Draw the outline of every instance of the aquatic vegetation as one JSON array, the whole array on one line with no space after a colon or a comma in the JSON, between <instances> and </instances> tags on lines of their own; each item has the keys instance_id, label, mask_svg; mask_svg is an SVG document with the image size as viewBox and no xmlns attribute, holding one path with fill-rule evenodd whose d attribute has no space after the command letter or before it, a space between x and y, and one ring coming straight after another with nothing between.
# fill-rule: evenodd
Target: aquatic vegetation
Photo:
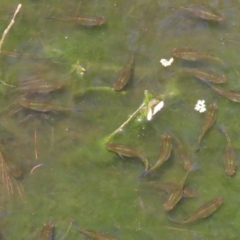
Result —
<instances>
[{"instance_id":1,"label":"aquatic vegetation","mask_svg":"<svg viewBox=\"0 0 240 240\"><path fill-rule=\"evenodd\" d=\"M163 7L165 3L141 3L137 7L132 3L121 2L108 6L97 1L93 4L81 1L77 9L74 2L65 2L57 5L50 1L48 6L31 4L25 8L26 14L20 24L31 21L34 25L22 27L36 27L37 37L26 30L15 31L16 39L9 42L8 48L13 51L1 51L1 80L7 93L2 95L1 104L5 108L0 117L1 128L8 121L8 130L19 136L16 145L7 148L14 152L23 165L23 169L11 162L3 150L0 161L1 187L4 196L16 194L23 196L23 188L18 180L27 173L26 184L30 199L24 211L19 210L19 202L12 211L13 233L9 238L16 239L23 233L16 228L28 225L20 220L28 215L32 225L25 230L34 229L40 224L33 221L46 221L39 218L49 219L49 213L56 218L64 218L64 213L81 219L84 226L91 226L89 230L82 229L73 220L67 231L73 223L77 229L69 239L80 238L79 234L96 239L115 239L95 230L100 229L108 233L107 226L122 239L126 239L126 225L132 232L130 239L153 239L159 236L158 231L163 229L162 238L172 239L170 225L165 226L164 218L165 212L175 209L182 197L196 197L196 192L191 186L201 188L200 193L209 194L211 190L210 182L214 184L214 191L221 191L223 195L227 193L221 181L210 181L218 174L212 173L211 178L205 177L209 172L206 166L217 168L220 164L208 161L208 155L214 159L224 146L214 141L208 141L202 153L196 154L190 152L196 143L200 143L205 135L216 121L217 106L214 94L209 94L204 88L208 87L195 81L183 82L178 81L175 73L181 71L195 76L206 83L217 93L237 102L238 94L215 86L210 83L224 83L228 79L223 75L197 68L212 61L223 62L220 58L214 56L207 50L213 50L217 53L218 47L211 49L215 42L208 37L213 34L219 40L217 32L224 24L210 24L209 21L222 22L217 14L207 9L180 9L204 20L192 22L187 19L179 19L179 11ZM122 157L137 158L145 167L140 180L129 169L120 169L118 162L111 161L113 156L106 148ZM168 192L163 208L159 207L159 199L154 203L155 194L139 196L138 186L150 183L150 179L157 180L154 187ZM223 201L220 197L206 204L193 213L189 218L178 223L190 223L211 215ZM203 51L186 48L173 49L172 58L161 62L165 67L170 65L179 57L178 64L183 68L175 71L160 66L155 53L167 51L175 46L187 46L191 44L202 47ZM208 110L197 141L198 118L202 116L195 113L193 108L195 101L200 98L214 102ZM109 81L121 67L114 64L116 56L128 54L135 51L139 60L134 63L134 56L119 73L113 86L109 86ZM229 137L225 134L227 145L224 162L226 174L231 175L235 173L235 161ZM227 122L229 128L233 126L233 120L229 118L230 103L226 100L222 106L221 98L218 104L221 111L218 118ZM59 238L53 234L56 225L49 220L44 226L41 233L37 230L41 240ZM203 169L196 178L190 178L190 187L185 186L189 171L193 170L199 155L206 160L201 162ZM78 17L79 8L83 13L86 9L98 16L99 11L107 12L111 24L107 27L98 27L106 24L106 17ZM29 50L25 51L23 46L25 41L39 41L39 35L48 43L42 47L37 45L33 53ZM227 68L221 64L219 71L227 71L230 86L235 86L230 57ZM73 102L84 106L83 114L61 114L56 112L76 112L71 108ZM157 143L161 134L160 157L150 166L146 156L154 158L158 152ZM58 24L43 19L49 15L62 16L67 13L71 17L50 19L62 22ZM205 100L196 104L195 110L202 112L206 111ZM151 174L158 170L171 156L171 162L158 174ZM174 19L170 16L171 28L164 28L167 15L174 15ZM132 76L134 66L134 83L129 90L127 86ZM148 232L147 237L134 237L136 232L141 233ZM178 28L175 24L178 20L182 21L183 27ZM19 108L10 112L10 103ZM219 224L214 223L212 231L216 237L215 231ZM138 149L119 143L129 142ZM204 44L204 40L209 41L208 49L204 49ZM154 7L162 13L152 15ZM168 130L176 132L179 138L174 137ZM159 41L159 36L166 31L168 33ZM227 222L229 218L220 219L220 224ZM120 217L126 211L130 217ZM21 148L18 152L16 147L21 141ZM51 124L46 124L41 118L47 119ZM20 153L31 152L30 157ZM82 214L75 216L77 208ZM150 217L149 221L144 221L146 215ZM23 238L31 238L27 232ZM188 203L189 199L185 199L183 205ZM16 212L23 217L16 218ZM5 135L1 133L2 138L5 142ZM229 51L224 51L225 58ZM182 167L187 172L184 176ZM34 212L38 217L31 217ZM179 238L188 239L185 235ZM5 231L11 232L11 227ZM218 150L212 148L216 145Z\"/></svg>"}]
</instances>

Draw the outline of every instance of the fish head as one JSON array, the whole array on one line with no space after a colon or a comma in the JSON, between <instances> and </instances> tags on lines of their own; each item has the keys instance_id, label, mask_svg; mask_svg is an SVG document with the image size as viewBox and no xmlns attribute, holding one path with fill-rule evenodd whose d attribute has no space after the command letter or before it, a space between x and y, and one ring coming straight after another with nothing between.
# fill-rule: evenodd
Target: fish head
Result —
<instances>
[{"instance_id":1,"label":"fish head","mask_svg":"<svg viewBox=\"0 0 240 240\"><path fill-rule=\"evenodd\" d=\"M228 165L226 169L225 168L225 173L229 176L233 176L235 173L235 168L237 168L233 165Z\"/></svg>"},{"instance_id":2,"label":"fish head","mask_svg":"<svg viewBox=\"0 0 240 240\"><path fill-rule=\"evenodd\" d=\"M174 206L173 205L171 202L168 201L164 203L163 206L163 207L165 211L169 211L173 209Z\"/></svg>"}]
</instances>

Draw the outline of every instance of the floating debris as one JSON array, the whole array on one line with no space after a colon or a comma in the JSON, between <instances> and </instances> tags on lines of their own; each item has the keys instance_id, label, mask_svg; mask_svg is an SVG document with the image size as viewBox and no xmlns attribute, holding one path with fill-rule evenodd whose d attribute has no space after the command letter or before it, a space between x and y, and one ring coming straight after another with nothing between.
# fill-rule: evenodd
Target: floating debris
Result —
<instances>
[{"instance_id":1,"label":"floating debris","mask_svg":"<svg viewBox=\"0 0 240 240\"><path fill-rule=\"evenodd\" d=\"M153 99L149 101L148 106L147 120L150 121L151 121L153 116L163 108L164 104L164 102L162 101L160 101L156 99Z\"/></svg>"},{"instance_id":2,"label":"floating debris","mask_svg":"<svg viewBox=\"0 0 240 240\"><path fill-rule=\"evenodd\" d=\"M160 62L164 67L168 67L169 66L173 63L174 59L175 58L170 58L169 60L165 59L161 59Z\"/></svg>"},{"instance_id":3,"label":"floating debris","mask_svg":"<svg viewBox=\"0 0 240 240\"><path fill-rule=\"evenodd\" d=\"M198 100L196 104L194 109L197 111L201 113L205 112L206 110L205 100Z\"/></svg>"}]
</instances>

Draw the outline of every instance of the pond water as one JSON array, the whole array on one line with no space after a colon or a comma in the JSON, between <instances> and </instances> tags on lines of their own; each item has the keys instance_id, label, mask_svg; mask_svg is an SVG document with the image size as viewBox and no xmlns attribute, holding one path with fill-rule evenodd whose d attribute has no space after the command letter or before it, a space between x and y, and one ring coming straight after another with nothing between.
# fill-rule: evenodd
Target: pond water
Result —
<instances>
[{"instance_id":1,"label":"pond water","mask_svg":"<svg viewBox=\"0 0 240 240\"><path fill-rule=\"evenodd\" d=\"M132 240L185 239L237 239L240 221L238 206L240 202L239 169L233 177L226 176L223 164L223 158L226 140L218 126L225 125L238 158L240 158L239 122L240 114L240 104L218 95L205 83L190 75L182 74L177 71L180 67L188 67L208 69L226 75L228 82L220 86L225 89L240 90L239 56L240 46L239 10L240 2L228 0L197 1L183 0L170 1L164 0L136 0L132 1L120 0L116 1L106 0L46 1L24 0L13 25L6 37L2 47L0 74L0 109L0 144L2 153L0 157L1 181L0 211L0 230L4 239L40 239L42 228L49 220L55 224L54 239L85 239L71 224L70 219L74 219L82 229L86 229L107 234L116 239ZM110 141L132 146L146 155L151 165L156 162L160 154L161 136L164 132L169 132L180 139L191 155L191 160L197 163L199 168L189 174L186 185L198 191L196 198L183 198L169 215L176 220L186 219L197 207L218 196L222 196L224 200L223 204L212 216L187 225L181 225L171 222L163 208L163 204L167 196L165 192L154 189L148 183L152 181L171 182L178 182L185 173L175 143L170 159L160 168L142 179L138 179L144 168L137 158L122 158L106 149L105 144ZM24 91L17 87L25 82L35 80L59 82L64 86L54 91L39 94L29 93L31 99L36 99L40 102L54 102L56 110L45 112L32 110L24 105L22 95ZM191 48L207 52L222 59L223 63L208 60L192 62L175 59L170 67L164 68L159 61L163 58L170 59L173 48ZM138 114L116 134L109 136L134 113L146 98L144 94L145 90L164 101L164 107L150 122ZM217 103L218 109L216 123L203 138L198 152L198 140L205 114L194 110L197 100L205 100L207 107L213 102ZM225 15L225 21L214 23L194 17L185 11L181 6L192 6L196 2ZM129 62L134 53L134 67L131 79L123 91L113 91L113 85L119 71ZM63 18L81 16L104 16L108 22L100 26L90 27L82 26L76 22L58 21L48 18ZM19 2L3 0L1 4L0 32L5 31Z\"/></svg>"}]
</instances>

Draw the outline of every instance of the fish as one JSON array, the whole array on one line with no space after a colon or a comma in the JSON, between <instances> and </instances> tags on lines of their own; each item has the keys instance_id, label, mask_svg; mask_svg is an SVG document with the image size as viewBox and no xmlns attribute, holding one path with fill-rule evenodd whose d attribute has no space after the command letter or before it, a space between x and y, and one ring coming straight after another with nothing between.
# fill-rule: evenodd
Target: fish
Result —
<instances>
[{"instance_id":1,"label":"fish","mask_svg":"<svg viewBox=\"0 0 240 240\"><path fill-rule=\"evenodd\" d=\"M191 162L189 153L188 152L182 143L178 138L174 137L173 138L177 144L178 150L179 151L183 166L186 171L190 171L193 170L194 166L195 165Z\"/></svg>"},{"instance_id":2,"label":"fish","mask_svg":"<svg viewBox=\"0 0 240 240\"><path fill-rule=\"evenodd\" d=\"M172 149L171 136L169 134L165 133L161 135L161 140L160 155L158 161L153 165L149 167L150 168L146 170L140 175L140 179L141 178L152 172L161 166L164 162L168 160L171 154Z\"/></svg>"},{"instance_id":3,"label":"fish","mask_svg":"<svg viewBox=\"0 0 240 240\"><path fill-rule=\"evenodd\" d=\"M185 7L181 6L183 7L180 8L191 13L200 18L205 20L217 22L221 22L221 21L225 20L225 18L223 14L215 12L209 9L204 6L200 5L202 6Z\"/></svg>"},{"instance_id":4,"label":"fish","mask_svg":"<svg viewBox=\"0 0 240 240\"><path fill-rule=\"evenodd\" d=\"M216 120L217 112L217 103L213 102L215 103L210 104L210 105L206 113L206 114L203 125L201 131L201 132L198 139L198 143L199 145L203 137L210 128L212 127Z\"/></svg>"},{"instance_id":5,"label":"fish","mask_svg":"<svg viewBox=\"0 0 240 240\"><path fill-rule=\"evenodd\" d=\"M22 170L18 165L19 164L16 164L10 156L9 154L9 150L8 152L6 148L1 142L0 144L0 148L1 154L6 161L7 169L8 169L8 173L16 179L22 179L23 175L23 171Z\"/></svg>"},{"instance_id":6,"label":"fish","mask_svg":"<svg viewBox=\"0 0 240 240\"><path fill-rule=\"evenodd\" d=\"M208 70L204 70L193 68L184 68L179 70L181 71L179 72L191 74L195 76L197 78L205 82L209 82L217 84L227 83L227 79L225 75L221 74Z\"/></svg>"},{"instance_id":7,"label":"fish","mask_svg":"<svg viewBox=\"0 0 240 240\"><path fill-rule=\"evenodd\" d=\"M78 232L92 239L97 240L117 240L117 239L112 237L105 234L100 233L98 232L87 230L81 229L78 225L75 220L71 219L73 220L71 220L73 224L76 228Z\"/></svg>"},{"instance_id":8,"label":"fish","mask_svg":"<svg viewBox=\"0 0 240 240\"><path fill-rule=\"evenodd\" d=\"M18 90L25 93L37 93L44 94L48 93L61 89L64 85L65 84L61 81L53 82L52 83L40 80L30 80L32 81L27 81L20 84L17 88L17 90Z\"/></svg>"},{"instance_id":9,"label":"fish","mask_svg":"<svg viewBox=\"0 0 240 240\"><path fill-rule=\"evenodd\" d=\"M131 78L133 66L134 60L134 55L132 55L132 57L130 61L118 74L114 83L113 87L115 91L121 91L127 84L130 78Z\"/></svg>"},{"instance_id":10,"label":"fish","mask_svg":"<svg viewBox=\"0 0 240 240\"><path fill-rule=\"evenodd\" d=\"M53 222L52 221L48 221L45 225L44 223L44 227L42 229L40 237L40 240L53 240L54 234L54 228L55 226Z\"/></svg>"},{"instance_id":11,"label":"fish","mask_svg":"<svg viewBox=\"0 0 240 240\"><path fill-rule=\"evenodd\" d=\"M169 193L177 189L178 188L178 184L170 182L162 182L156 181L158 182L150 182L146 185L151 186L157 188L157 189L167 191L165 192ZM193 189L188 187L184 187L183 192L183 197L192 198L190 197L195 197L197 195L197 191Z\"/></svg>"},{"instance_id":12,"label":"fish","mask_svg":"<svg viewBox=\"0 0 240 240\"><path fill-rule=\"evenodd\" d=\"M93 17L89 16L82 16L80 17L68 17L64 18L50 17L45 18L45 19L57 21L66 22L72 22L80 24L80 25L89 27L96 26L100 26L107 23L107 21L105 17L101 16L97 16Z\"/></svg>"},{"instance_id":13,"label":"fish","mask_svg":"<svg viewBox=\"0 0 240 240\"><path fill-rule=\"evenodd\" d=\"M177 185L177 188L172 191L171 191L166 200L164 204L163 203L163 207L165 211L169 211L172 210L181 199L183 196L183 192L185 183L189 173L188 171L182 178Z\"/></svg>"},{"instance_id":14,"label":"fish","mask_svg":"<svg viewBox=\"0 0 240 240\"><path fill-rule=\"evenodd\" d=\"M226 149L225 150L223 160L224 158L224 163L225 173L229 176L233 176L235 174L237 163L236 154L234 150L232 145L231 140L227 132L225 127L222 124L220 127L221 132L222 131L225 136L227 143Z\"/></svg>"},{"instance_id":15,"label":"fish","mask_svg":"<svg viewBox=\"0 0 240 240\"><path fill-rule=\"evenodd\" d=\"M197 61L205 59L214 60L222 63L222 60L219 58L206 52L201 51L192 49L190 48L174 48L172 51L172 56L174 56L174 57L189 61Z\"/></svg>"},{"instance_id":16,"label":"fish","mask_svg":"<svg viewBox=\"0 0 240 240\"><path fill-rule=\"evenodd\" d=\"M122 156L129 157L135 157L141 160L145 167L145 169L146 171L149 167L148 159L141 153L135 149L129 146L121 144L111 142L107 142L109 143L106 143L106 148L111 151L117 153L121 158Z\"/></svg>"},{"instance_id":17,"label":"fish","mask_svg":"<svg viewBox=\"0 0 240 240\"><path fill-rule=\"evenodd\" d=\"M54 111L61 112L69 112L74 111L70 109L60 105L53 103L49 101L41 101L34 99L33 100L22 97L22 98L19 99L19 105L27 109L33 110L39 112L56 112Z\"/></svg>"},{"instance_id":18,"label":"fish","mask_svg":"<svg viewBox=\"0 0 240 240\"><path fill-rule=\"evenodd\" d=\"M238 90L228 90L218 87L214 86L208 82L206 82L211 88L213 90L221 96L226 98L230 100L231 101L236 102L240 102L240 91Z\"/></svg>"},{"instance_id":19,"label":"fish","mask_svg":"<svg viewBox=\"0 0 240 240\"><path fill-rule=\"evenodd\" d=\"M168 216L169 220L175 223L182 224L188 224L196 221L200 219L205 218L213 214L221 205L224 199L220 196L219 196L215 198L206 203L193 212L191 216L187 219L183 221L178 221L174 220Z\"/></svg>"}]
</instances>

